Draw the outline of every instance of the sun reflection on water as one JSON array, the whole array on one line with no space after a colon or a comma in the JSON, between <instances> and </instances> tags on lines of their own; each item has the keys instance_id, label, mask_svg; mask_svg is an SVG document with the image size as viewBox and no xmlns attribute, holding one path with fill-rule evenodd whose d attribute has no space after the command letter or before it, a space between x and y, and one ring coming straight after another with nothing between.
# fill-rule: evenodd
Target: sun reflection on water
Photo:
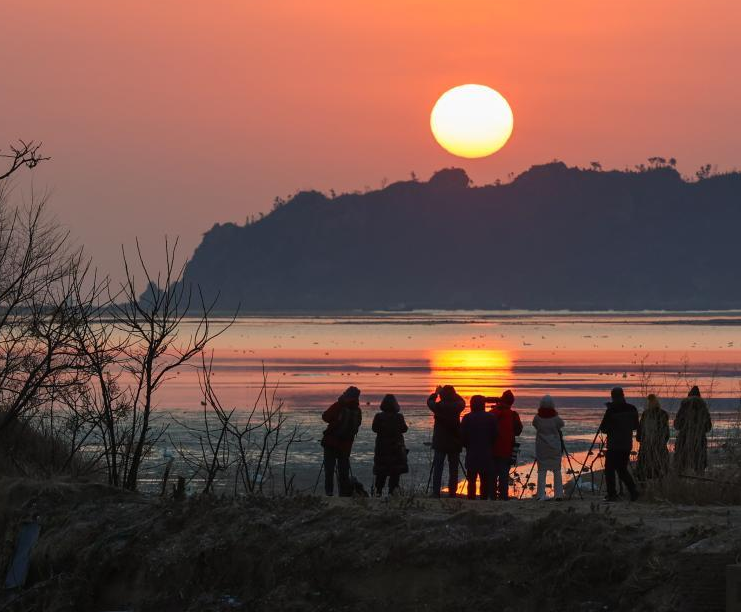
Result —
<instances>
[{"instance_id":1,"label":"sun reflection on water","mask_svg":"<svg viewBox=\"0 0 741 612\"><path fill-rule=\"evenodd\" d=\"M431 376L431 386L439 384L452 384L460 394L467 396L478 393L489 395L502 392L511 383L513 356L509 351L492 349L451 349L430 351L429 356Z\"/></svg>"}]
</instances>

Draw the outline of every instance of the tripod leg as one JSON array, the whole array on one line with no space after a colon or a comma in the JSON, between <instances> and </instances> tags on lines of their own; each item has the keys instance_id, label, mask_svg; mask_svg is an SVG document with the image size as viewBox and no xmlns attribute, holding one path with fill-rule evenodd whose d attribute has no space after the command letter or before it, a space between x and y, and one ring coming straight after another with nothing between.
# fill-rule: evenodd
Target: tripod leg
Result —
<instances>
[{"instance_id":1,"label":"tripod leg","mask_svg":"<svg viewBox=\"0 0 741 612\"><path fill-rule=\"evenodd\" d=\"M428 495L433 473L434 465L434 461L431 461L428 479L425 491L425 495Z\"/></svg>"},{"instance_id":2,"label":"tripod leg","mask_svg":"<svg viewBox=\"0 0 741 612\"><path fill-rule=\"evenodd\" d=\"M567 463L568 463L570 471L573 479L574 473L573 466L571 461L571 457L565 445L562 433L559 430L559 434L561 439L561 444L562 452L566 455L567 459ZM578 491L580 499L584 500L583 499L583 495L580 488Z\"/></svg>"},{"instance_id":3,"label":"tripod leg","mask_svg":"<svg viewBox=\"0 0 741 612\"><path fill-rule=\"evenodd\" d=\"M578 486L579 481L583 473L586 462L586 457L585 461L573 482L572 489L567 500L571 500L573 496L575 490ZM600 433L599 428L595 435L587 453L587 459L592 452Z\"/></svg>"},{"instance_id":4,"label":"tripod leg","mask_svg":"<svg viewBox=\"0 0 741 612\"><path fill-rule=\"evenodd\" d=\"M316 494L316 490L318 486L320 479L325 467L325 462L323 458L322 464L321 464L313 490L313 494Z\"/></svg>"},{"instance_id":5,"label":"tripod leg","mask_svg":"<svg viewBox=\"0 0 741 612\"><path fill-rule=\"evenodd\" d=\"M534 459L530 469L528 473L524 484L522 488L522 490L518 499L522 499L523 496L526 490L531 478L531 476L534 470L536 462Z\"/></svg>"}]
</instances>

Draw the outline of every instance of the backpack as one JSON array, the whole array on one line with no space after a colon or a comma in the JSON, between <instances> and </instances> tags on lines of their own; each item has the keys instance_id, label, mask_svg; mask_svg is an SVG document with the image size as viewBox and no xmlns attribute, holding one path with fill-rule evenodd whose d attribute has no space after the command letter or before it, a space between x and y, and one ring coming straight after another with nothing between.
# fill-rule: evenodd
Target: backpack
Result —
<instances>
[{"instance_id":1,"label":"backpack","mask_svg":"<svg viewBox=\"0 0 741 612\"><path fill-rule=\"evenodd\" d=\"M361 422L361 412L359 407L342 406L336 427L332 430L332 435L339 439L346 440L352 439L357 435Z\"/></svg>"}]
</instances>

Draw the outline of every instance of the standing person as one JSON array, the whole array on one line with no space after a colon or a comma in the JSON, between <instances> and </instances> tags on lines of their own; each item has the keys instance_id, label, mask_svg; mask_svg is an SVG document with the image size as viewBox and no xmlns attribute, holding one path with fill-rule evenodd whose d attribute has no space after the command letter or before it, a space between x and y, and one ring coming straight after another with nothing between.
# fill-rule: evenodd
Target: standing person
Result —
<instances>
[{"instance_id":1,"label":"standing person","mask_svg":"<svg viewBox=\"0 0 741 612\"><path fill-rule=\"evenodd\" d=\"M618 497L616 487L616 472L630 493L631 501L635 501L638 497L637 487L628 469L633 440L633 431L637 430L639 423L638 413L636 407L626 402L623 389L619 387L614 387L611 392L612 401L606 403L607 409L598 430L607 436L607 449L605 455L605 476L607 487L607 494L605 501L616 501Z\"/></svg>"},{"instance_id":2,"label":"standing person","mask_svg":"<svg viewBox=\"0 0 741 612\"><path fill-rule=\"evenodd\" d=\"M547 498L546 491L546 480L548 471L553 472L554 492L554 500L563 500L563 488L561 464L562 447L561 438L561 431L564 427L564 423L555 408L555 403L550 395L546 395L541 399L538 411L534 418L532 423L536 431L536 459L538 470L537 493L537 499L544 502Z\"/></svg>"},{"instance_id":3,"label":"standing person","mask_svg":"<svg viewBox=\"0 0 741 612\"><path fill-rule=\"evenodd\" d=\"M474 395L470 401L470 412L464 416L461 422L461 435L462 443L466 450L465 464L467 483L467 499L476 499L476 481L478 476L480 480L480 497L485 500L495 498L493 476L494 465L493 448L496 441L498 427L496 417L491 413L485 411L486 398L480 395Z\"/></svg>"},{"instance_id":4,"label":"standing person","mask_svg":"<svg viewBox=\"0 0 741 612\"><path fill-rule=\"evenodd\" d=\"M427 402L428 408L434 413L434 422L432 446L434 451L433 466L433 497L440 497L442 475L445 459L448 459L449 483L449 497L455 497L458 483L458 468L460 453L462 448L460 436L460 416L465 407L465 402L462 397L458 395L452 385L438 386L435 392L429 396Z\"/></svg>"},{"instance_id":5,"label":"standing person","mask_svg":"<svg viewBox=\"0 0 741 612\"><path fill-rule=\"evenodd\" d=\"M500 398L496 398L494 407L490 412L497 417L498 427L498 434L494 446L494 491L499 500L509 500L509 473L512 462L512 457L515 441L515 437L521 435L523 427L518 413L512 407L515 401L515 397L511 390L506 390Z\"/></svg>"},{"instance_id":6,"label":"standing person","mask_svg":"<svg viewBox=\"0 0 741 612\"><path fill-rule=\"evenodd\" d=\"M408 472L407 451L404 441L404 434L409 430L404 418L401 413L399 403L393 394L387 394L380 403L380 411L375 415L372 425L372 430L376 435L373 472L376 476L375 493L380 496L388 477L388 491L390 495L394 494L399 485L400 475Z\"/></svg>"},{"instance_id":7,"label":"standing person","mask_svg":"<svg viewBox=\"0 0 741 612\"><path fill-rule=\"evenodd\" d=\"M660 407L660 403L656 395L650 393L647 398L647 406L641 415L636 436L636 440L640 443L636 468L637 478L642 481L661 478L667 473L669 465L669 454L667 445L670 435L668 413Z\"/></svg>"},{"instance_id":8,"label":"standing person","mask_svg":"<svg viewBox=\"0 0 741 612\"><path fill-rule=\"evenodd\" d=\"M362 415L359 403L360 391L357 387L351 386L322 414L322 419L329 424L323 434L321 443L324 448L325 491L327 496L333 495L335 466L337 467L339 496L352 496L349 474L350 466L349 460L354 439L362 422Z\"/></svg>"},{"instance_id":9,"label":"standing person","mask_svg":"<svg viewBox=\"0 0 741 612\"><path fill-rule=\"evenodd\" d=\"M675 466L678 471L692 470L696 472L703 472L707 466L707 433L712 429L712 423L707 404L701 396L698 386L693 386L688 395L682 402L674 420L674 428L678 431L675 452Z\"/></svg>"}]
</instances>

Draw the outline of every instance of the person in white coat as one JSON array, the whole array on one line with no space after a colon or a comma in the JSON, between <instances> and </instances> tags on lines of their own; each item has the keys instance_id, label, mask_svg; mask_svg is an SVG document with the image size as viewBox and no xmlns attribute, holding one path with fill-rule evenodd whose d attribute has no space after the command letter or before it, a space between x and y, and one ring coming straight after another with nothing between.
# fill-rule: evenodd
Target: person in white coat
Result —
<instances>
[{"instance_id":1,"label":"person in white coat","mask_svg":"<svg viewBox=\"0 0 741 612\"><path fill-rule=\"evenodd\" d=\"M537 492L537 499L543 501L547 499L546 490L547 471L553 472L554 490L554 496L556 500L563 500L563 488L561 464L562 445L561 440L561 431L564 426L564 421L558 416L553 399L550 395L545 395L541 400L539 410L533 420L533 426L536 430L536 459L538 471Z\"/></svg>"}]
</instances>

